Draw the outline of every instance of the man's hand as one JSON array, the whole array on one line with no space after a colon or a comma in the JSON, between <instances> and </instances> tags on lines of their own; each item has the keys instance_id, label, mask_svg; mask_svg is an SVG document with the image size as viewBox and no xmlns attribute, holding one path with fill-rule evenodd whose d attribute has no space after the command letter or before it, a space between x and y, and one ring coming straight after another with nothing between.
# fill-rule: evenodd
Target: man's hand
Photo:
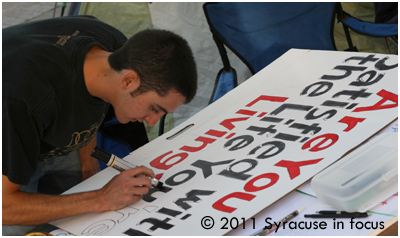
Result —
<instances>
[{"instance_id":1,"label":"man's hand","mask_svg":"<svg viewBox=\"0 0 400 238\"><path fill-rule=\"evenodd\" d=\"M133 202L140 200L142 195L147 193L151 187L151 183L149 177L134 177L142 174L146 174L153 177L155 176L154 172L150 169L144 166L141 166L125 171L117 175L112 179L102 188L98 190L66 195L51 195L27 193L20 191L21 185L15 184L9 181L7 177L3 175L2 180L2 192L3 198L2 203L3 225L37 225L72 216L93 212L100 212L120 209Z\"/></svg>"},{"instance_id":2,"label":"man's hand","mask_svg":"<svg viewBox=\"0 0 400 238\"><path fill-rule=\"evenodd\" d=\"M120 209L133 202L137 201L141 199L141 195L147 194L152 186L149 177L134 177L142 174L146 174L152 177L156 177L155 176L154 172L150 169L144 166L141 166L122 172L116 176L111 180L99 191L101 195L99 197L102 201L105 206L104 210L116 210Z\"/></svg>"}]
</instances>

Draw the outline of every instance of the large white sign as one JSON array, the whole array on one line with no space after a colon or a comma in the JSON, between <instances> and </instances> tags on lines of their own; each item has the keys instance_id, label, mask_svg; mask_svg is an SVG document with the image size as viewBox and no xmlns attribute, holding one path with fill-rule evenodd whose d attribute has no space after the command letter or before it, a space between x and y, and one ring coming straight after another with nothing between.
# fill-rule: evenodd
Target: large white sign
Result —
<instances>
[{"instance_id":1,"label":"large white sign","mask_svg":"<svg viewBox=\"0 0 400 238\"><path fill-rule=\"evenodd\" d=\"M129 205L121 210L88 214L58 221L53 224L76 235L197 235L223 235L239 224L249 219L291 191L340 158L348 151L355 147L397 118L397 56L362 53L292 50L243 83L238 87L176 128L130 154L125 159L134 164L147 166L153 169L165 187L160 190L154 188L140 201ZM69 193L98 189L118 173L110 167L100 173L70 190ZM251 222L246 222L242 229L252 229ZM188 129L176 136L172 136L190 124Z\"/></svg>"}]
</instances>

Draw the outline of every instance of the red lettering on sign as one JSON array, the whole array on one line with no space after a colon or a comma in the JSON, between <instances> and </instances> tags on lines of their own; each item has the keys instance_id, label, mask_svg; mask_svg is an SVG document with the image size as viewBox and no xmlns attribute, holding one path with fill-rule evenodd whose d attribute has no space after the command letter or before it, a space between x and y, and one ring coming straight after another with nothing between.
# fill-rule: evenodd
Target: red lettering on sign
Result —
<instances>
[{"instance_id":1,"label":"red lettering on sign","mask_svg":"<svg viewBox=\"0 0 400 238\"><path fill-rule=\"evenodd\" d=\"M264 173L266 174L262 174L252 179L248 182L246 184L244 188L245 191L250 192L256 192L264 189L269 187L273 185L278 181L279 177L279 175L275 173ZM258 180L263 178L267 178L271 181L267 184L263 186L259 187L254 186L254 183Z\"/></svg>"},{"instance_id":2,"label":"red lettering on sign","mask_svg":"<svg viewBox=\"0 0 400 238\"><path fill-rule=\"evenodd\" d=\"M366 107L360 107L353 110L355 112L370 111L375 110L379 110L384 109L397 107L398 105L398 95L392 93L385 90L381 90L381 91L376 94L380 96L383 98L383 99L379 101L379 102L372 106ZM395 103L394 104L390 104L382 105L389 100Z\"/></svg>"},{"instance_id":3,"label":"red lettering on sign","mask_svg":"<svg viewBox=\"0 0 400 238\"><path fill-rule=\"evenodd\" d=\"M238 198L243 200L250 201L256 196L251 194L239 192L235 192L230 194L229 194L220 199L213 204L212 207L217 210L224 212L231 213L237 209L237 208L232 207L224 205L223 203L227 200L233 198Z\"/></svg>"},{"instance_id":4,"label":"red lettering on sign","mask_svg":"<svg viewBox=\"0 0 400 238\"><path fill-rule=\"evenodd\" d=\"M199 141L204 143L202 145L198 147L184 146L179 149L185 151L190 152L197 152L201 150L207 146L207 145L212 143L217 139L213 139L204 137L199 136L201 137L196 138L195 141Z\"/></svg>"},{"instance_id":5,"label":"red lettering on sign","mask_svg":"<svg viewBox=\"0 0 400 238\"><path fill-rule=\"evenodd\" d=\"M263 100L264 101L281 102L283 102L287 100L289 98L285 97L281 97L271 96L262 95L260 96L247 105L245 106L249 107L253 106L256 103Z\"/></svg>"},{"instance_id":6,"label":"red lettering on sign","mask_svg":"<svg viewBox=\"0 0 400 238\"><path fill-rule=\"evenodd\" d=\"M300 175L300 166L305 166L315 164L322 160L323 158L319 159L304 161L298 161L300 162L281 160L283 161L281 161L274 165L276 166L283 167L287 168L291 179L293 180L296 177Z\"/></svg>"},{"instance_id":7,"label":"red lettering on sign","mask_svg":"<svg viewBox=\"0 0 400 238\"><path fill-rule=\"evenodd\" d=\"M318 144L312 147L309 151L314 152L326 149L336 143L339 137L338 135L334 134L325 134L320 136L319 136L312 139L308 141L304 144L302 148L303 150L308 149L311 145L311 143L321 138L324 138ZM319 147L322 146L328 140L332 141L329 144L324 147Z\"/></svg>"},{"instance_id":8,"label":"red lettering on sign","mask_svg":"<svg viewBox=\"0 0 400 238\"><path fill-rule=\"evenodd\" d=\"M338 122L344 123L348 125L346 129L343 131L347 132L353 129L357 124L357 123L362 122L366 119L365 118L361 118L349 117L347 116L343 118Z\"/></svg>"},{"instance_id":9,"label":"red lettering on sign","mask_svg":"<svg viewBox=\"0 0 400 238\"><path fill-rule=\"evenodd\" d=\"M231 130L235 127L232 123L232 122L243 121L250 119L248 118L250 117L246 117L244 118L233 118L227 119L221 122L220 125L221 125L230 130Z\"/></svg>"},{"instance_id":10,"label":"red lettering on sign","mask_svg":"<svg viewBox=\"0 0 400 238\"><path fill-rule=\"evenodd\" d=\"M255 115L257 113L256 111L252 111L243 109L241 109L239 110L235 113L240 114L251 116Z\"/></svg>"},{"instance_id":11,"label":"red lettering on sign","mask_svg":"<svg viewBox=\"0 0 400 238\"><path fill-rule=\"evenodd\" d=\"M217 137L221 137L223 136L228 132L219 131L211 129L205 133L208 135L215 136Z\"/></svg>"},{"instance_id":12,"label":"red lettering on sign","mask_svg":"<svg viewBox=\"0 0 400 238\"><path fill-rule=\"evenodd\" d=\"M173 152L172 150L156 158L150 162L150 165L156 168L160 169L167 170L173 166L174 165L179 163L185 159L187 158L188 154L186 153L180 153L172 156L167 159L163 162L160 161L167 155ZM169 165L166 163L176 157L181 157L178 161Z\"/></svg>"}]
</instances>

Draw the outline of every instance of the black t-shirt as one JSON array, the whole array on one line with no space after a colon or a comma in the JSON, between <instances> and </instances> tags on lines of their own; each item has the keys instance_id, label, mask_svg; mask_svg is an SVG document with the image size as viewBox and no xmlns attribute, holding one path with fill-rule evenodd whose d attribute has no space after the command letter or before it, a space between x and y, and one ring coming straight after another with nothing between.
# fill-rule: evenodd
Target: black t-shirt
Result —
<instances>
[{"instance_id":1,"label":"black t-shirt","mask_svg":"<svg viewBox=\"0 0 400 238\"><path fill-rule=\"evenodd\" d=\"M100 99L90 95L86 87L83 75L83 65L85 57L91 46L98 45L107 51L113 52L125 43L126 37L118 30L92 17L86 16L72 16L32 22L3 29L2 49L3 53L3 90L3 175L7 176L11 182L24 185L28 183L35 169L38 160L67 154L88 144L95 134L103 119L109 105Z\"/></svg>"}]
</instances>

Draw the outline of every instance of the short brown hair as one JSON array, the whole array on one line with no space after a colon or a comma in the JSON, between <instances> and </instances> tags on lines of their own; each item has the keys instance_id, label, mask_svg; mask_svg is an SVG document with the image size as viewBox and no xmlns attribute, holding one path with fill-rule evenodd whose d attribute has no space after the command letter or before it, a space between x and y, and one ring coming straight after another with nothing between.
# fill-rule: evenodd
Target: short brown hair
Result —
<instances>
[{"instance_id":1,"label":"short brown hair","mask_svg":"<svg viewBox=\"0 0 400 238\"><path fill-rule=\"evenodd\" d=\"M124 69L131 69L138 73L140 80L140 85L138 89L141 93L153 90L163 97L169 90L174 89L186 98L186 103L190 102L195 96L197 89L197 75L196 64L191 50L186 40L172 32L165 30L160 30L152 29L141 31L133 36L119 49L110 55L108 60L111 67L116 71L120 71Z\"/></svg>"}]
</instances>

